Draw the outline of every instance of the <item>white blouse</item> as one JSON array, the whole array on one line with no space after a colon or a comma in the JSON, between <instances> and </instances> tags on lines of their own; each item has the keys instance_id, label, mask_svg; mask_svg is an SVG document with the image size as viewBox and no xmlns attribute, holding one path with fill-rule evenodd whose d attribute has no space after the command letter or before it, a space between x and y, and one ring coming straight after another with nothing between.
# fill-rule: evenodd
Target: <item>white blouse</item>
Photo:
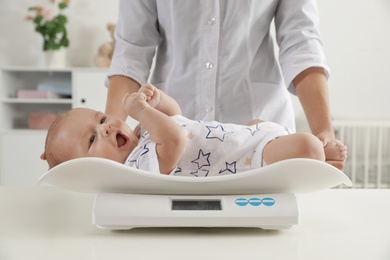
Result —
<instances>
[{"instance_id":1,"label":"white blouse","mask_svg":"<svg viewBox=\"0 0 390 260\"><path fill-rule=\"evenodd\" d=\"M321 67L328 71L318 28L318 14L315 0L255 0L251 1L207 0L196 1L190 0L120 0L119 17L116 29L116 46L108 76L123 75L130 77L142 84L148 81L164 91L177 100L183 111L183 115L189 118L208 121L213 120L243 124L255 118L275 122L285 126L294 131L295 127L293 110L288 90L294 94L293 79L302 71L310 67ZM270 24L275 19L276 39L279 46L279 55L275 54ZM155 67L151 69L155 54Z\"/></svg>"}]
</instances>

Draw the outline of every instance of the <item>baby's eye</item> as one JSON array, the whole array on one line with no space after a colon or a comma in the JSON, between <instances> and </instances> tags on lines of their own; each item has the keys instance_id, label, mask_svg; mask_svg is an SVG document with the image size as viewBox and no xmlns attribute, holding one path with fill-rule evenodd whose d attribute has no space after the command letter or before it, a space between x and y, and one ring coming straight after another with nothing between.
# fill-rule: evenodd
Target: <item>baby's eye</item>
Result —
<instances>
[{"instance_id":1,"label":"baby's eye","mask_svg":"<svg viewBox=\"0 0 390 260\"><path fill-rule=\"evenodd\" d=\"M100 124L102 124L106 121L106 117L104 117L100 120Z\"/></svg>"},{"instance_id":2,"label":"baby's eye","mask_svg":"<svg viewBox=\"0 0 390 260\"><path fill-rule=\"evenodd\" d=\"M94 135L90 137L89 142L89 146L90 146L94 143L95 139L95 135Z\"/></svg>"}]
</instances>

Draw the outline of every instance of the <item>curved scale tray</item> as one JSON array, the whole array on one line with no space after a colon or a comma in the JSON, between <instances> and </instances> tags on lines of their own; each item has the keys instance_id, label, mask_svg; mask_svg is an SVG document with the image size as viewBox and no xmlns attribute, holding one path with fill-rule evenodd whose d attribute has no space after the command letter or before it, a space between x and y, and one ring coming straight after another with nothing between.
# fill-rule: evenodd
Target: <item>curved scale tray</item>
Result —
<instances>
[{"instance_id":1,"label":"curved scale tray","mask_svg":"<svg viewBox=\"0 0 390 260\"><path fill-rule=\"evenodd\" d=\"M49 184L60 188L78 192L89 193L107 192L139 194L199 195L219 195L278 193L301 193L312 192L330 188L342 184L351 186L352 182L345 174L329 164L320 161L309 159L291 159L272 164L265 167L231 175L207 177L192 177L172 176L148 172L136 169L110 160L99 158L80 158L65 162L53 168L47 172L38 180L38 184Z\"/></svg>"}]
</instances>

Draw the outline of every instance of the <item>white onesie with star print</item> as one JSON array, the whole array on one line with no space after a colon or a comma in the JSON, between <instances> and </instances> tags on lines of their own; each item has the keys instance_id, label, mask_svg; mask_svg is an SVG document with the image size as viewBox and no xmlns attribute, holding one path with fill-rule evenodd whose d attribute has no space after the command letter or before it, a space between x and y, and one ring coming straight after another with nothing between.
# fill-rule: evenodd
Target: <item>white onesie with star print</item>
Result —
<instances>
[{"instance_id":1,"label":"white onesie with star print","mask_svg":"<svg viewBox=\"0 0 390 260\"><path fill-rule=\"evenodd\" d=\"M284 127L271 122L265 122L250 126L220 123L215 121L194 121L178 115L171 118L187 132L187 143L186 148L176 168L172 171L171 175L204 177L231 174L235 174L241 172L262 167L263 161L262 152L266 144L278 137L289 134L289 131ZM125 164L143 170L159 173L159 165L156 150L156 144L151 141L149 134L145 129L141 129L141 136L138 145L132 152L127 159Z\"/></svg>"}]
</instances>

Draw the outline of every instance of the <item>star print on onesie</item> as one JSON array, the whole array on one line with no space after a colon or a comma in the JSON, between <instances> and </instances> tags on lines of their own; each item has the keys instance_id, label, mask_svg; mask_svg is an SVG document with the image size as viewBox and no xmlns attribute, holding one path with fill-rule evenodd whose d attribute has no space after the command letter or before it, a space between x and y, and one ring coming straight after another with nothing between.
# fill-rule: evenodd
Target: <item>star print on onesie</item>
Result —
<instances>
[{"instance_id":1,"label":"star print on onesie","mask_svg":"<svg viewBox=\"0 0 390 260\"><path fill-rule=\"evenodd\" d=\"M190 174L196 177L207 177L209 173L209 170L204 170L200 169L194 172L190 172L192 173Z\"/></svg>"},{"instance_id":2,"label":"star print on onesie","mask_svg":"<svg viewBox=\"0 0 390 260\"><path fill-rule=\"evenodd\" d=\"M252 128L254 127L251 127L245 128L250 131L251 135L254 136L256 132L259 132L260 131L259 124L255 124L255 129Z\"/></svg>"},{"instance_id":3,"label":"star print on onesie","mask_svg":"<svg viewBox=\"0 0 390 260\"><path fill-rule=\"evenodd\" d=\"M227 132L226 132L222 126L223 125L219 125L215 127L211 126L206 126L206 127L209 131L206 137L208 139L216 138L222 142L223 142L226 134L230 134Z\"/></svg>"},{"instance_id":4,"label":"star print on onesie","mask_svg":"<svg viewBox=\"0 0 390 260\"><path fill-rule=\"evenodd\" d=\"M198 157L194 160L190 161L193 163L197 164L197 168L200 169L205 166L210 166L209 157L210 157L210 153L204 153L200 148L198 155Z\"/></svg>"},{"instance_id":5,"label":"star print on onesie","mask_svg":"<svg viewBox=\"0 0 390 260\"><path fill-rule=\"evenodd\" d=\"M262 152L266 144L278 137L289 134L288 130L284 127L271 122L264 122L251 126L222 123L214 121L197 121L188 119L178 115L170 117L187 133L187 141L186 148L182 155L180 160L170 175L198 177L208 177L230 174L235 174L253 169L262 167L263 160L262 156ZM152 142L149 135L145 134L146 130L141 127L141 137L138 145L129 156L125 164L150 172L159 173L159 164L156 152L156 144Z\"/></svg>"},{"instance_id":6,"label":"star print on onesie","mask_svg":"<svg viewBox=\"0 0 390 260\"><path fill-rule=\"evenodd\" d=\"M137 159L133 160L129 160L129 163L131 163L135 164L135 167L138 168L139 168L140 161L144 155L145 156L149 151L149 148L144 145L145 146L138 147L138 151L140 155Z\"/></svg>"},{"instance_id":7,"label":"star print on onesie","mask_svg":"<svg viewBox=\"0 0 390 260\"><path fill-rule=\"evenodd\" d=\"M225 164L226 168L222 170L222 168L219 172L219 174L228 173L230 173L235 174L236 172L236 162L231 163L225 162Z\"/></svg>"},{"instance_id":8,"label":"star print on onesie","mask_svg":"<svg viewBox=\"0 0 390 260\"><path fill-rule=\"evenodd\" d=\"M158 160L156 164L157 157L156 150L156 145L151 141L149 133L145 129L141 127L140 134L140 139L138 144L130 154L124 163L126 165L139 169L151 172L155 172L159 173L159 167Z\"/></svg>"}]
</instances>

